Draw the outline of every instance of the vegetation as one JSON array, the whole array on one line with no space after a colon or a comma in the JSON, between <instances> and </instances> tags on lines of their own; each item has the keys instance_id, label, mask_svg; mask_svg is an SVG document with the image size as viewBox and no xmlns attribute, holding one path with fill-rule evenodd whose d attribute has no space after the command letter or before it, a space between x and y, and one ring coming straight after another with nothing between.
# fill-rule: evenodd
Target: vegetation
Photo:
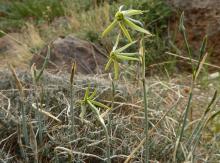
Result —
<instances>
[{"instance_id":1,"label":"vegetation","mask_svg":"<svg viewBox=\"0 0 220 163\"><path fill-rule=\"evenodd\" d=\"M215 87L200 87L203 80L200 76L208 56L207 49L207 37L205 36L199 50L199 60L194 61L184 22L184 13L180 16L179 31L183 37L186 50L192 71L189 77L183 74L176 77L170 75L173 71L165 67L160 71L168 73L160 78L156 74L149 77L147 68L152 64L160 62L161 54L167 55L166 51L171 50L166 42L167 19L172 12L162 0L130 0L111 2L80 0L73 1L69 0L58 1L54 0L18 0L11 2L1 2L2 21L0 25L2 36L13 30L23 32L30 28L27 22L35 25L36 29L28 31L29 37L42 39L45 44L58 35L65 35L73 32L79 36L100 44L110 51L106 63L105 70L108 75L86 76L76 74L77 70L76 63L72 64L71 74L65 73L58 75L53 75L44 71L50 57L50 48L48 44L47 53L43 66L39 71L33 63L30 71L15 70L13 66L9 64L9 70L0 69L0 136L0 162L126 162L216 162L220 161L219 152L219 122L219 103L218 84L212 83ZM28 49L30 53L36 53L41 48L32 43L26 44L14 39ZM62 18L63 26L56 27L56 21ZM16 26L12 26L15 21ZM165 57L169 61L170 57ZM200 93L204 93L201 97Z\"/></svg>"}]
</instances>

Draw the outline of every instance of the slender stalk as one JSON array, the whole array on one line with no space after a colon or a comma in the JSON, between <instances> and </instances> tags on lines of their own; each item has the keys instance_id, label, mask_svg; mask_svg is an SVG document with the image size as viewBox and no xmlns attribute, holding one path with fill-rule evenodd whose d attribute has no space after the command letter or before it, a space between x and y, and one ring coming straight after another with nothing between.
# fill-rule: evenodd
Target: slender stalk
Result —
<instances>
[{"instance_id":1,"label":"slender stalk","mask_svg":"<svg viewBox=\"0 0 220 163\"><path fill-rule=\"evenodd\" d=\"M142 65L142 76L143 92L144 109L145 116L144 119L144 131L146 139L144 146L144 148L145 162L148 163L149 161L149 141L148 130L149 126L148 121L148 110L147 95L145 75L146 68L145 55L144 38L144 37L143 35L140 45L141 45L140 49L141 47L142 64L141 67Z\"/></svg>"},{"instance_id":2,"label":"slender stalk","mask_svg":"<svg viewBox=\"0 0 220 163\"><path fill-rule=\"evenodd\" d=\"M73 85L71 82L70 91L70 106L71 120L71 131L73 141L75 138L75 134L76 136L75 131L75 127L74 129L75 122L74 115L75 117L74 112L73 100L74 96L73 93L74 95L73 90Z\"/></svg>"},{"instance_id":3,"label":"slender stalk","mask_svg":"<svg viewBox=\"0 0 220 163\"><path fill-rule=\"evenodd\" d=\"M9 68L12 73L13 76L15 80L16 86L18 88L20 95L20 102L21 108L22 124L22 129L24 137L25 143L25 145L28 145L28 138L27 123L26 117L25 102L25 96L23 87L15 71L15 70L12 65L9 65Z\"/></svg>"},{"instance_id":4,"label":"slender stalk","mask_svg":"<svg viewBox=\"0 0 220 163\"><path fill-rule=\"evenodd\" d=\"M107 163L111 163L111 159L110 152L111 154L110 150L111 152L110 147L110 138L108 132L108 130L104 122L104 121L100 115L98 110L88 99L87 103L88 103L92 110L95 114L97 118L100 122L104 130L106 137L107 155Z\"/></svg>"},{"instance_id":5,"label":"slender stalk","mask_svg":"<svg viewBox=\"0 0 220 163\"><path fill-rule=\"evenodd\" d=\"M22 128L24 136L25 145L28 145L29 142L28 137L27 124L26 115L26 111L23 97L21 97L21 102L20 100L21 104L21 108L22 120Z\"/></svg>"},{"instance_id":6,"label":"slender stalk","mask_svg":"<svg viewBox=\"0 0 220 163\"><path fill-rule=\"evenodd\" d=\"M74 97L74 89L73 91L74 78L76 70L76 64L75 61L72 65L71 71L70 82L70 109L71 119L70 117L71 125L71 131L72 139L74 140L76 137L76 133L74 125L75 125L75 120L74 115L75 117L74 112L74 105L73 101Z\"/></svg>"},{"instance_id":7,"label":"slender stalk","mask_svg":"<svg viewBox=\"0 0 220 163\"><path fill-rule=\"evenodd\" d=\"M109 142L109 148L107 150L107 158L110 158L111 154L111 142L112 138L111 140L112 133L111 135L112 123L112 115L111 111L114 107L114 103L115 89L115 80L111 79L112 81L112 95L111 99L112 97L111 106L111 110L109 111L108 120L109 123L107 127L108 127Z\"/></svg>"},{"instance_id":8,"label":"slender stalk","mask_svg":"<svg viewBox=\"0 0 220 163\"><path fill-rule=\"evenodd\" d=\"M192 83L190 92L187 105L185 109L183 120L183 121L180 132L179 137L177 139L176 145L174 153L174 157L173 161L176 162L177 157L178 153L178 148L179 150L180 143L184 134L184 130L187 122L187 119L189 112L192 100L193 94L192 89L193 91L194 85L194 83Z\"/></svg>"}]
</instances>

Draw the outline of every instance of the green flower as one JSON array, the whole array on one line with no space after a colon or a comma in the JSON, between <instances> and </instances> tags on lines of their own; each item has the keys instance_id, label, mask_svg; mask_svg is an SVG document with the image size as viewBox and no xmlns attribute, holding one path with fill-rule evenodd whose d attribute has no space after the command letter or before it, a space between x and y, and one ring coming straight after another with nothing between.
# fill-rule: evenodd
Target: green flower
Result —
<instances>
[{"instance_id":1,"label":"green flower","mask_svg":"<svg viewBox=\"0 0 220 163\"><path fill-rule=\"evenodd\" d=\"M141 25L143 24L139 21L131 18L130 17L134 15L139 15L144 13L143 11L139 10L134 10L130 9L130 10L121 11L123 7L124 6L120 6L119 10L115 15L115 17L113 21L105 30L102 34L102 38L103 37L106 35L118 24L123 33L131 43L132 41L131 37L126 27L127 26L134 30L144 33L151 36L152 34L148 31L144 29L137 25L136 24L136 23Z\"/></svg>"},{"instance_id":2,"label":"green flower","mask_svg":"<svg viewBox=\"0 0 220 163\"><path fill-rule=\"evenodd\" d=\"M107 71L110 67L112 63L114 66L114 77L117 81L119 74L119 63L123 61L139 61L139 53L124 53L123 51L127 49L129 47L135 43L137 42L135 41L134 41L118 49L117 48L119 41L120 35L118 35L116 42L111 52L110 51L109 59L105 67L105 71Z\"/></svg>"},{"instance_id":3,"label":"green flower","mask_svg":"<svg viewBox=\"0 0 220 163\"><path fill-rule=\"evenodd\" d=\"M105 125L104 126L104 121L103 119L100 115L99 111L97 107L104 108L109 110L112 109L107 106L95 100L97 95L95 94L97 94L97 90L95 89L91 94L90 91L90 87L89 85L85 92L84 98L80 101L81 107L81 111L80 116L81 120L85 122L84 117L84 116L86 112L86 107L88 106L90 107L97 118L101 123L104 127Z\"/></svg>"}]
</instances>

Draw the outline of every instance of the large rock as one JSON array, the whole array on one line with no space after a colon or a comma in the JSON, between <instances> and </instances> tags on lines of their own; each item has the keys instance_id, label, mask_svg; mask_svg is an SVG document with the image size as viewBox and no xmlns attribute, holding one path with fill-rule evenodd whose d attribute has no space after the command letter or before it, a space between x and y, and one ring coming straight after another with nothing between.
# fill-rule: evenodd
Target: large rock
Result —
<instances>
[{"instance_id":1,"label":"large rock","mask_svg":"<svg viewBox=\"0 0 220 163\"><path fill-rule=\"evenodd\" d=\"M48 64L47 69L50 71L70 71L73 61L75 61L77 65L77 72L79 73L86 74L97 73L101 72L106 61L105 53L100 50L97 46L90 42L82 40L73 36L69 35L69 36L62 38L61 37L57 39L50 44L51 53L50 54L50 60ZM37 67L38 68L42 67L44 60L44 59L47 54L47 47L45 47L40 54L41 55L35 55L32 60L32 63L35 63Z\"/></svg>"},{"instance_id":2,"label":"large rock","mask_svg":"<svg viewBox=\"0 0 220 163\"><path fill-rule=\"evenodd\" d=\"M179 9L185 12L185 26L187 30L190 43L193 48L198 50L201 44L203 38L206 34L208 37L208 48L211 53L211 59L210 57L211 62L215 64L220 65L220 42L220 0L167 0L174 8ZM177 18L173 23L173 30L177 29L178 27L178 23L179 19ZM182 44L182 36L178 35L177 36L177 43L179 46L181 42Z\"/></svg>"}]
</instances>

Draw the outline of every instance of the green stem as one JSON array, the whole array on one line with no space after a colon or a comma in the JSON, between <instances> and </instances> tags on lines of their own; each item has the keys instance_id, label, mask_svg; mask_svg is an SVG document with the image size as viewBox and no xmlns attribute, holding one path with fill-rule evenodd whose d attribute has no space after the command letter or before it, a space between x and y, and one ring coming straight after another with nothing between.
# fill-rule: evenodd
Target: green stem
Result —
<instances>
[{"instance_id":1,"label":"green stem","mask_svg":"<svg viewBox=\"0 0 220 163\"><path fill-rule=\"evenodd\" d=\"M107 154L107 163L111 163L111 159L110 152L111 154L110 150L111 152L110 147L110 138L108 132L108 130L104 122L104 121L100 115L98 110L88 99L87 102L88 103L92 110L95 114L98 120L98 122L99 120L104 130L106 137Z\"/></svg>"},{"instance_id":2,"label":"green stem","mask_svg":"<svg viewBox=\"0 0 220 163\"><path fill-rule=\"evenodd\" d=\"M144 148L145 162L148 163L149 161L149 139L148 130L149 126L148 121L148 109L147 96L146 85L145 74L146 68L145 55L144 38L143 36L141 41L142 55L142 76L143 92L144 109L145 116L144 119L144 131L146 139L144 146Z\"/></svg>"},{"instance_id":3,"label":"green stem","mask_svg":"<svg viewBox=\"0 0 220 163\"><path fill-rule=\"evenodd\" d=\"M24 102L23 96L21 99L21 107L22 121L22 129L24 136L25 145L28 145L28 141L29 143L28 138L27 123L26 117L26 114Z\"/></svg>"},{"instance_id":4,"label":"green stem","mask_svg":"<svg viewBox=\"0 0 220 163\"><path fill-rule=\"evenodd\" d=\"M180 145L180 143L184 134L184 130L187 122L187 118L189 113L190 108L193 95L193 91L192 93L194 87L194 83L192 82L190 93L188 100L188 102L184 113L184 117L182 125L179 136L177 140L176 149L174 155L174 162L176 162L176 160L178 152L177 152Z\"/></svg>"},{"instance_id":5,"label":"green stem","mask_svg":"<svg viewBox=\"0 0 220 163\"><path fill-rule=\"evenodd\" d=\"M71 97L70 102L70 106L71 120L71 130L72 138L74 141L76 134L75 133L75 129L74 124L75 126L75 122L74 115L75 117L74 113L73 100L74 95L73 94L73 85L71 82L70 91L70 99Z\"/></svg>"}]
</instances>

